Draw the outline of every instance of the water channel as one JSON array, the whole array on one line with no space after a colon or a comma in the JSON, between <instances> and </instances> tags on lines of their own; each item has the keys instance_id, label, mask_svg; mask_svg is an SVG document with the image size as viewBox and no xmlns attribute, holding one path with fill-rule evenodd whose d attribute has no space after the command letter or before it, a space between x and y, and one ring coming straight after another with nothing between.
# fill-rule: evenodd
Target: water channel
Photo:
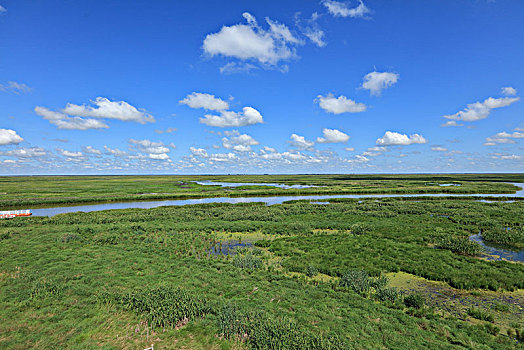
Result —
<instances>
[{"instance_id":1,"label":"water channel","mask_svg":"<svg viewBox=\"0 0 524 350\"><path fill-rule=\"evenodd\" d=\"M445 193L423 194L355 194L315 195L266 196L258 197L219 197L195 199L162 200L152 201L143 201L113 202L93 204L31 209L33 216L52 216L65 213L99 211L106 210L136 208L147 209L163 206L175 206L208 203L228 203L235 204L239 203L260 202L270 205L281 204L284 202L294 200L308 200L316 202L337 198L352 198L356 199L365 198L384 198L407 197L524 197L524 183L511 183L521 188L520 190L512 194L455 194Z\"/></svg>"}]
</instances>

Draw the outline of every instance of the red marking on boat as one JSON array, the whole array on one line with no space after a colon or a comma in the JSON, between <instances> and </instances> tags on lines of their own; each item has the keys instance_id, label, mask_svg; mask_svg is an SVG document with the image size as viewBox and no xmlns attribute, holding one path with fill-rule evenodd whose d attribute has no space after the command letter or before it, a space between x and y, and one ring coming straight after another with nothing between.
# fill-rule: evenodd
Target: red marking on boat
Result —
<instances>
[{"instance_id":1,"label":"red marking on boat","mask_svg":"<svg viewBox=\"0 0 524 350\"><path fill-rule=\"evenodd\" d=\"M13 211L0 211L0 219L9 218L20 217L24 217L31 216L32 214L30 210L15 210Z\"/></svg>"}]
</instances>

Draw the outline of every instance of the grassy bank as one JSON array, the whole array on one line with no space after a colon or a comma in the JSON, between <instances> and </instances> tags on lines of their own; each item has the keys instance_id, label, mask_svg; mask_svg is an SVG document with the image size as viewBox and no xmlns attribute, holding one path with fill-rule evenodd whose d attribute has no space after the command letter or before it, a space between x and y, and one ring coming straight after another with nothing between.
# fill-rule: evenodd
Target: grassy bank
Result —
<instances>
[{"instance_id":1,"label":"grassy bank","mask_svg":"<svg viewBox=\"0 0 524 350\"><path fill-rule=\"evenodd\" d=\"M420 199L415 202L391 199L346 200L324 205L296 202L268 207L260 204L217 204L65 214L52 217L19 218L0 222L0 348L144 348L154 343L156 348L195 348L218 349L263 348L373 348L512 348L520 346L516 341L523 298L508 302L507 293L521 293L524 279L524 265L502 261L490 262L478 258L474 252L438 247L441 239L466 240L470 234L496 227L520 228L524 220L523 203L482 203L468 200ZM500 313L490 311L491 305L466 306L455 314L446 311L453 300L429 300L432 283L470 295L489 293L499 305ZM234 241L253 244L234 255L210 254L211 247L225 247ZM404 280L393 277L396 271L427 281L408 289Z\"/></svg>"}]
</instances>

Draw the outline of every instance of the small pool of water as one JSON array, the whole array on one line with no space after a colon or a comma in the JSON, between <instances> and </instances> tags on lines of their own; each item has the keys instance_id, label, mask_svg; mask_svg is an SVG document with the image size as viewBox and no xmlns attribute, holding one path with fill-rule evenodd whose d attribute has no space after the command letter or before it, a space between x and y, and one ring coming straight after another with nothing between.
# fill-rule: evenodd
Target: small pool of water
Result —
<instances>
[{"instance_id":1,"label":"small pool of water","mask_svg":"<svg viewBox=\"0 0 524 350\"><path fill-rule=\"evenodd\" d=\"M226 187L230 187L253 186L261 186L276 187L286 189L301 189L318 187L320 186L308 185L290 185L274 183L244 183L224 182L202 181L194 181L194 183L201 185L217 186Z\"/></svg>"},{"instance_id":2,"label":"small pool of water","mask_svg":"<svg viewBox=\"0 0 524 350\"><path fill-rule=\"evenodd\" d=\"M487 244L483 241L480 232L479 234L471 235L469 238L470 240L478 243L484 248L485 252L482 257L488 260L505 260L519 262L524 262L524 250L519 251L511 250L511 248L500 245L493 244L491 243Z\"/></svg>"},{"instance_id":3,"label":"small pool of water","mask_svg":"<svg viewBox=\"0 0 524 350\"><path fill-rule=\"evenodd\" d=\"M253 246L253 244L248 242L241 242L237 240L231 240L224 242L218 242L209 250L209 254L217 256L222 255L226 256L229 255L235 255L237 249L241 248L248 247L248 248Z\"/></svg>"}]
</instances>

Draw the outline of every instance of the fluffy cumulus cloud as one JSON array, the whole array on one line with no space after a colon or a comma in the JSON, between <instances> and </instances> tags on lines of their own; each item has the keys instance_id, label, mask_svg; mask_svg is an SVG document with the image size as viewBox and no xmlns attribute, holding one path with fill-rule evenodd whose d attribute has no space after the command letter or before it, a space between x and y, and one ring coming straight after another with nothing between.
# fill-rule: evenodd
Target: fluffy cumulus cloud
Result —
<instances>
[{"instance_id":1,"label":"fluffy cumulus cloud","mask_svg":"<svg viewBox=\"0 0 524 350\"><path fill-rule=\"evenodd\" d=\"M242 112L226 111L221 111L219 115L211 115L209 114L200 119L200 123L210 126L219 127L236 127L252 125L260 123L263 123L263 118L259 111L254 108L250 107L244 107Z\"/></svg>"},{"instance_id":2,"label":"fluffy cumulus cloud","mask_svg":"<svg viewBox=\"0 0 524 350\"><path fill-rule=\"evenodd\" d=\"M89 146L84 146L83 149L84 153L93 155L98 156L102 154L103 153L99 150L94 148L95 147Z\"/></svg>"},{"instance_id":3,"label":"fluffy cumulus cloud","mask_svg":"<svg viewBox=\"0 0 524 350\"><path fill-rule=\"evenodd\" d=\"M71 158L76 158L83 157L83 153L81 152L74 152L66 150L59 148L56 149L56 150L60 155Z\"/></svg>"},{"instance_id":4,"label":"fluffy cumulus cloud","mask_svg":"<svg viewBox=\"0 0 524 350\"><path fill-rule=\"evenodd\" d=\"M501 91L502 95L509 96L515 96L517 94L517 90L515 88L511 87L503 87Z\"/></svg>"},{"instance_id":5,"label":"fluffy cumulus cloud","mask_svg":"<svg viewBox=\"0 0 524 350\"><path fill-rule=\"evenodd\" d=\"M68 103L62 112L68 115L83 117L88 117L108 119L115 119L123 121L136 122L142 124L155 121L154 117L145 111L143 110L139 110L133 106L124 101L110 101L108 98L98 97L91 103L96 106L77 105Z\"/></svg>"},{"instance_id":6,"label":"fluffy cumulus cloud","mask_svg":"<svg viewBox=\"0 0 524 350\"><path fill-rule=\"evenodd\" d=\"M48 154L46 150L40 147L31 147L29 148L20 148L3 152L0 152L0 155L16 157L21 158L29 158L42 157L47 155Z\"/></svg>"},{"instance_id":7,"label":"fluffy cumulus cloud","mask_svg":"<svg viewBox=\"0 0 524 350\"><path fill-rule=\"evenodd\" d=\"M225 101L210 94L193 92L194 93L190 94L185 98L178 103L184 104L192 108L203 108L208 110L221 111L229 109L229 104Z\"/></svg>"},{"instance_id":8,"label":"fluffy cumulus cloud","mask_svg":"<svg viewBox=\"0 0 524 350\"><path fill-rule=\"evenodd\" d=\"M304 136L301 136L296 134L292 134L290 138L291 138L290 144L295 147L299 149L303 149L310 150L312 149L315 143L311 141L306 140Z\"/></svg>"},{"instance_id":9,"label":"fluffy cumulus cloud","mask_svg":"<svg viewBox=\"0 0 524 350\"><path fill-rule=\"evenodd\" d=\"M16 94L27 93L32 91L32 88L25 84L12 81L10 81L6 83L8 84L0 84L0 91L7 92L15 93ZM2 12L0 8L0 13Z\"/></svg>"},{"instance_id":10,"label":"fluffy cumulus cloud","mask_svg":"<svg viewBox=\"0 0 524 350\"><path fill-rule=\"evenodd\" d=\"M165 145L161 142L153 142L147 139L141 140L130 139L129 142L132 147L137 149L140 152L147 155L150 159L159 160L165 160L169 159L168 153L170 152L170 148Z\"/></svg>"},{"instance_id":11,"label":"fluffy cumulus cloud","mask_svg":"<svg viewBox=\"0 0 524 350\"><path fill-rule=\"evenodd\" d=\"M319 104L319 106L327 112L334 114L351 113L355 113L364 112L367 108L365 104L356 102L342 95L337 98L332 94L325 95L327 96L318 95L315 101Z\"/></svg>"},{"instance_id":12,"label":"fluffy cumulus cloud","mask_svg":"<svg viewBox=\"0 0 524 350\"><path fill-rule=\"evenodd\" d=\"M213 154L209 155L208 160L211 162L220 162L218 163L226 162L237 161L238 160L238 156L231 152L227 153L223 153Z\"/></svg>"},{"instance_id":13,"label":"fluffy cumulus cloud","mask_svg":"<svg viewBox=\"0 0 524 350\"><path fill-rule=\"evenodd\" d=\"M484 145L489 146L494 146L501 143L504 144L514 144L517 142L516 139L520 139L524 138L524 132L516 131L515 131L511 133L505 132L500 132L491 137L487 137L485 142Z\"/></svg>"},{"instance_id":14,"label":"fluffy cumulus cloud","mask_svg":"<svg viewBox=\"0 0 524 350\"><path fill-rule=\"evenodd\" d=\"M18 144L24 141L24 139L16 133L16 131L9 129L0 129L0 145L9 145Z\"/></svg>"},{"instance_id":15,"label":"fluffy cumulus cloud","mask_svg":"<svg viewBox=\"0 0 524 350\"><path fill-rule=\"evenodd\" d=\"M117 157L127 156L127 152L121 150L116 148L111 148L106 145L104 145L104 148L105 154L110 155Z\"/></svg>"},{"instance_id":16,"label":"fluffy cumulus cloud","mask_svg":"<svg viewBox=\"0 0 524 350\"><path fill-rule=\"evenodd\" d=\"M325 128L324 130L323 128L323 137L318 137L317 140L318 143L343 143L347 142L350 138L350 136L336 129L329 129Z\"/></svg>"},{"instance_id":17,"label":"fluffy cumulus cloud","mask_svg":"<svg viewBox=\"0 0 524 350\"><path fill-rule=\"evenodd\" d=\"M369 90L372 95L380 95L383 90L390 87L396 83L399 78L399 74L390 72L379 72L375 71L369 73L364 76L362 85L360 86L364 89Z\"/></svg>"},{"instance_id":18,"label":"fluffy cumulus cloud","mask_svg":"<svg viewBox=\"0 0 524 350\"><path fill-rule=\"evenodd\" d=\"M124 101L111 101L107 98L99 97L91 103L95 106L79 105L68 103L65 108L58 111L52 111L47 108L39 106L35 107L35 113L41 116L52 124L56 125L59 129L82 130L108 128L108 125L103 121L98 119L114 119L129 122L136 122L142 124L155 121L154 117L144 110L140 110Z\"/></svg>"},{"instance_id":19,"label":"fluffy cumulus cloud","mask_svg":"<svg viewBox=\"0 0 524 350\"><path fill-rule=\"evenodd\" d=\"M266 22L270 28L264 30L252 15L246 12L242 15L248 24L239 24L228 26L223 26L218 33L208 34L205 38L203 44L203 49L205 53L211 56L221 56L238 59L243 62L255 62L263 67L268 68L277 66L279 62L287 60L296 56L295 50L295 46L302 42L293 35L287 26L270 19L266 17Z\"/></svg>"},{"instance_id":20,"label":"fluffy cumulus cloud","mask_svg":"<svg viewBox=\"0 0 524 350\"><path fill-rule=\"evenodd\" d=\"M371 13L370 9L366 7L362 0L359 0L359 6L352 8L350 8L348 3L344 2L341 2L333 0L323 0L322 3L327 9L329 13L336 17L341 17L362 18Z\"/></svg>"},{"instance_id":21,"label":"fluffy cumulus cloud","mask_svg":"<svg viewBox=\"0 0 524 350\"><path fill-rule=\"evenodd\" d=\"M245 134L239 134L236 130L230 138L226 137L222 138L222 144L224 148L233 150L239 152L247 152L251 151L251 146L257 145L260 143L249 135Z\"/></svg>"},{"instance_id":22,"label":"fluffy cumulus cloud","mask_svg":"<svg viewBox=\"0 0 524 350\"><path fill-rule=\"evenodd\" d=\"M504 107L508 106L516 102L521 98L517 97L506 97L496 98L490 97L481 102L477 102L470 104L463 110L451 115L444 115L443 117L452 121L457 121L472 122L484 119L488 117L493 109ZM449 124L447 123L442 126L455 126L459 124Z\"/></svg>"},{"instance_id":23,"label":"fluffy cumulus cloud","mask_svg":"<svg viewBox=\"0 0 524 350\"><path fill-rule=\"evenodd\" d=\"M206 150L202 148L200 148L190 147L190 151L192 155L200 157L207 158L208 156L208 154Z\"/></svg>"},{"instance_id":24,"label":"fluffy cumulus cloud","mask_svg":"<svg viewBox=\"0 0 524 350\"><path fill-rule=\"evenodd\" d=\"M36 114L41 116L52 124L57 126L58 129L73 130L80 130L97 129L106 128L110 127L107 124L100 120L89 118L74 117L70 117L65 114L60 112L52 111L44 107L36 106L34 110Z\"/></svg>"},{"instance_id":25,"label":"fluffy cumulus cloud","mask_svg":"<svg viewBox=\"0 0 524 350\"><path fill-rule=\"evenodd\" d=\"M219 98L217 98L213 95L194 92L179 102L185 104L192 108L200 108L217 111L220 115L206 114L204 117L200 118L200 123L210 126L219 127L236 127L252 125L259 123L263 123L263 118L259 111L252 107L245 106L241 112L228 111L229 106L226 102Z\"/></svg>"},{"instance_id":26,"label":"fluffy cumulus cloud","mask_svg":"<svg viewBox=\"0 0 524 350\"><path fill-rule=\"evenodd\" d=\"M428 142L422 135L417 134L413 134L409 136L405 134L401 134L396 132L387 131L382 138L377 139L376 144L382 146L400 146L416 144L424 144Z\"/></svg>"}]
</instances>

